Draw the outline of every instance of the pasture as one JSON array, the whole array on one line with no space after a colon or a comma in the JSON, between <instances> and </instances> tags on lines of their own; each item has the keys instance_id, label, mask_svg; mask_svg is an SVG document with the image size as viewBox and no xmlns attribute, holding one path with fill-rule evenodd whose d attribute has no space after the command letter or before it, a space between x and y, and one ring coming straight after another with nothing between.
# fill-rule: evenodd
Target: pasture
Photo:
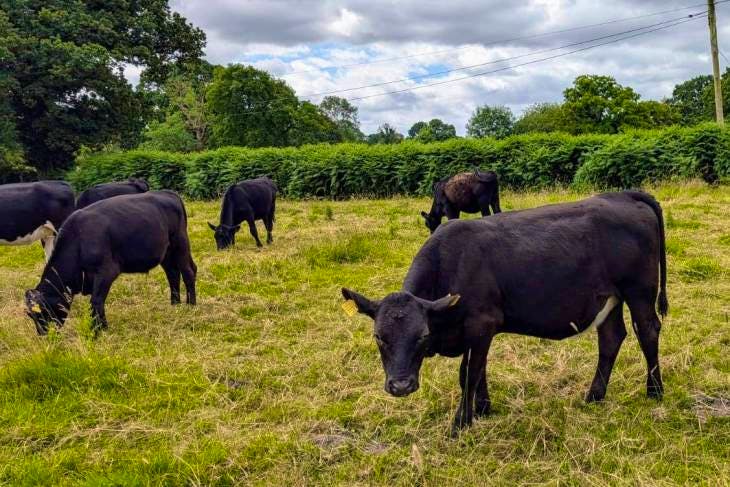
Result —
<instances>
[{"instance_id":1,"label":"pasture","mask_svg":"<svg viewBox=\"0 0 730 487\"><path fill-rule=\"evenodd\" d=\"M273 245L258 249L244 227L231 250L218 252L207 222L217 222L219 202L187 202L192 249L198 268L198 307L170 306L167 283L160 267L147 275L124 275L114 284L107 303L109 330L92 340L87 297L77 297L65 328L41 339L24 313L23 291L36 285L43 266L42 247L0 247L0 483L16 485L240 485L411 485L486 484L607 485L730 484L730 185L711 188L701 183L666 184L650 190L663 205L667 229L669 315L664 321L659 347L666 392L663 403L645 398L645 361L631 330L616 362L605 402L588 405L582 400L594 374L597 358L595 331L559 342L502 334L493 342L487 373L494 412L452 441L447 434L459 399L458 360L436 357L423 363L420 391L405 398L393 398L383 391L383 372L372 335L372 321L360 315L350 318L341 309L340 287L345 285L375 298L399 288L411 260L429 234L418 213L431 207L427 199L324 201L278 201ZM575 199L585 195L563 190L539 193L504 193L501 198L504 211Z\"/></svg>"}]
</instances>

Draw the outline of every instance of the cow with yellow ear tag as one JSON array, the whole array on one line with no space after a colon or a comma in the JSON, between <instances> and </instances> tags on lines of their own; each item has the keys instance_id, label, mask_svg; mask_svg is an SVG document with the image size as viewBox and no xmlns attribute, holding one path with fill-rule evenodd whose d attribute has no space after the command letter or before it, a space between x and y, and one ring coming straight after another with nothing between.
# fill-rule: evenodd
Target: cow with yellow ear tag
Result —
<instances>
[{"instance_id":1,"label":"cow with yellow ear tag","mask_svg":"<svg viewBox=\"0 0 730 487\"><path fill-rule=\"evenodd\" d=\"M512 333L561 340L595 328L598 334L599 356L596 373L585 400L598 402L604 398L613 365L626 332L621 309L626 302L636 323L636 332L647 363L647 395L660 399L663 389L658 361L658 338L660 324L656 309L663 315L667 313L665 240L661 207L649 194L631 191L599 195L582 201L498 214L489 218L448 222L437 229L416 255L400 290L375 301L348 289L342 289L345 312L352 313L354 309L374 319L374 334L385 373L385 390L393 396L405 396L419 389L419 375L424 358L438 354L450 357L462 357L459 375L462 397L454 419L452 434L471 424L474 417L489 413L490 405L486 377L487 356L493 337L499 333Z\"/></svg>"}]
</instances>

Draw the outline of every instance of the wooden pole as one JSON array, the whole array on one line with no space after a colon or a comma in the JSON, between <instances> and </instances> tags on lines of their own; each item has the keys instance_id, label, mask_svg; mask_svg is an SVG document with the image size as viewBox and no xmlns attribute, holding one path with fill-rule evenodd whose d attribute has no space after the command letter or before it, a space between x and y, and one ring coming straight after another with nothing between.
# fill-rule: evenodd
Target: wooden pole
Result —
<instances>
[{"instance_id":1,"label":"wooden pole","mask_svg":"<svg viewBox=\"0 0 730 487\"><path fill-rule=\"evenodd\" d=\"M716 114L716 121L720 126L724 126L723 102L718 54L719 54L717 38L716 16L715 11L715 4L714 0L708 0L708 21L710 33L710 40L713 70L714 84L714 91Z\"/></svg>"}]
</instances>

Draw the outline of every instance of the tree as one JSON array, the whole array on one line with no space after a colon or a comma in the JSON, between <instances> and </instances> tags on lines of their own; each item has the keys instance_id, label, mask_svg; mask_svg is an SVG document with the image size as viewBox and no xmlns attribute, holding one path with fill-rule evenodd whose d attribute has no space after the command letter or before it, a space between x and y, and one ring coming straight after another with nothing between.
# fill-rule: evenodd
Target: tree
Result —
<instances>
[{"instance_id":1,"label":"tree","mask_svg":"<svg viewBox=\"0 0 730 487\"><path fill-rule=\"evenodd\" d=\"M342 134L337 124L322 113L321 109L308 101L304 101L299 104L294 116L294 123L287 139L287 144L297 146L308 144L325 143L323 142L334 143L343 141Z\"/></svg>"},{"instance_id":2,"label":"tree","mask_svg":"<svg viewBox=\"0 0 730 487\"><path fill-rule=\"evenodd\" d=\"M387 123L385 123L378 127L377 132L368 136L367 141L370 144L394 144L402 142L403 138L404 138L402 134L398 133L396 129Z\"/></svg>"},{"instance_id":3,"label":"tree","mask_svg":"<svg viewBox=\"0 0 730 487\"><path fill-rule=\"evenodd\" d=\"M572 86L564 91L565 104L563 105L567 120L573 133L616 133L625 125L632 126L626 121L635 120L640 95L631 88L622 86L609 76L587 75L577 76Z\"/></svg>"},{"instance_id":4,"label":"tree","mask_svg":"<svg viewBox=\"0 0 730 487\"><path fill-rule=\"evenodd\" d=\"M526 108L522 115L514 124L514 134L522 134L534 132L546 132L569 131L565 121L565 115L561 104L557 103L536 103Z\"/></svg>"},{"instance_id":5,"label":"tree","mask_svg":"<svg viewBox=\"0 0 730 487\"><path fill-rule=\"evenodd\" d=\"M202 81L195 81L180 76L169 79L165 84L165 92L168 99L168 118L173 114L178 114L185 130L192 136L195 143L193 149L202 150L206 148L212 130L209 112L206 101L206 94L207 86Z\"/></svg>"},{"instance_id":6,"label":"tree","mask_svg":"<svg viewBox=\"0 0 730 487\"><path fill-rule=\"evenodd\" d=\"M4 11L18 39L8 47L14 60L9 65L3 60L0 70L12 79L8 96L10 106L15 118L18 138L32 164L44 171L68 167L80 146L96 147L111 142L119 142L122 146L134 144L144 125L144 109L142 97L134 91L123 74L125 64L143 67L143 78L161 84L175 65L196 62L202 54L205 38L203 32L187 23L179 14L171 12L167 0L157 0L149 2L81 2L74 0L0 0L0 11Z\"/></svg>"},{"instance_id":7,"label":"tree","mask_svg":"<svg viewBox=\"0 0 730 487\"><path fill-rule=\"evenodd\" d=\"M468 136L480 138L485 137L504 138L512 133L514 124L514 116L509 108L505 106L493 106L485 105L475 109L466 127Z\"/></svg>"},{"instance_id":8,"label":"tree","mask_svg":"<svg viewBox=\"0 0 730 487\"><path fill-rule=\"evenodd\" d=\"M410 137L423 142L432 142L441 141L456 137L455 127L453 125L445 123L439 119L433 119L427 123L423 122L418 122L412 126L408 133ZM414 135L410 135L416 128L417 130Z\"/></svg>"},{"instance_id":9,"label":"tree","mask_svg":"<svg viewBox=\"0 0 730 487\"><path fill-rule=\"evenodd\" d=\"M358 108L353 105L345 98L334 96L326 96L319 105L319 109L336 125L342 140L347 141L363 141L364 135L360 129L360 124L358 116Z\"/></svg>"},{"instance_id":10,"label":"tree","mask_svg":"<svg viewBox=\"0 0 730 487\"><path fill-rule=\"evenodd\" d=\"M189 152L198 150L198 142L190 132L187 127L182 113L178 111L167 116L165 120L161 122L156 120L150 122L148 129L143 133L143 140L140 147L147 149L177 152Z\"/></svg>"},{"instance_id":11,"label":"tree","mask_svg":"<svg viewBox=\"0 0 730 487\"><path fill-rule=\"evenodd\" d=\"M415 138L422 129L428 126L428 123L424 121L419 121L414 124L411 127L408 131L408 137L411 138Z\"/></svg>"},{"instance_id":12,"label":"tree","mask_svg":"<svg viewBox=\"0 0 730 487\"><path fill-rule=\"evenodd\" d=\"M713 119L708 117L705 93L712 89L712 75L701 75L679 84L674 87L671 97L668 102L679 114L681 124L686 126L693 125Z\"/></svg>"},{"instance_id":13,"label":"tree","mask_svg":"<svg viewBox=\"0 0 730 487\"><path fill-rule=\"evenodd\" d=\"M715 121L716 117L715 111L714 90L713 86L709 85L705 90L702 97L705 105L705 120L711 121ZM730 113L730 67L728 67L721 77L721 86L723 101L723 111L726 115Z\"/></svg>"}]
</instances>

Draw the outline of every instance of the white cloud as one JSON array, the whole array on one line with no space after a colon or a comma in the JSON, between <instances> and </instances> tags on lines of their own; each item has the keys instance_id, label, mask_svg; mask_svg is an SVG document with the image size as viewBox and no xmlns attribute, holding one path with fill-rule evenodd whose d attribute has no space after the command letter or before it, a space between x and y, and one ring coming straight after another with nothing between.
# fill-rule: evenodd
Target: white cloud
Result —
<instances>
[{"instance_id":1,"label":"white cloud","mask_svg":"<svg viewBox=\"0 0 730 487\"><path fill-rule=\"evenodd\" d=\"M301 95L393 81L424 73L477 64L563 45L675 18L703 9L685 10L630 21L536 37L531 36L614 19L673 9L700 2L689 0L615 0L609 3L592 0L527 0L520 2L455 0L451 2L424 2L420 0L326 0L309 3L301 0L205 0L175 0L172 7L208 34L207 57L213 63L247 62L283 78ZM699 19L690 23L565 57L435 87L357 101L364 132L372 132L385 121L405 132L415 121L439 118L453 124L461 134L472 110L480 104L505 104L518 113L531 103L561 100L563 91L578 74L606 74L637 90L646 99L660 99L670 95L674 84L710 71L706 20ZM496 63L431 79L407 81L338 94L350 99L496 69L507 64ZM730 15L730 4L718 5L720 43L730 42L730 23L722 20ZM322 69L395 57L402 59L339 69ZM408 56L445 50L449 52L403 59ZM537 58L533 56L513 61L512 65ZM526 38L493 44L495 40Z\"/></svg>"}]
</instances>

